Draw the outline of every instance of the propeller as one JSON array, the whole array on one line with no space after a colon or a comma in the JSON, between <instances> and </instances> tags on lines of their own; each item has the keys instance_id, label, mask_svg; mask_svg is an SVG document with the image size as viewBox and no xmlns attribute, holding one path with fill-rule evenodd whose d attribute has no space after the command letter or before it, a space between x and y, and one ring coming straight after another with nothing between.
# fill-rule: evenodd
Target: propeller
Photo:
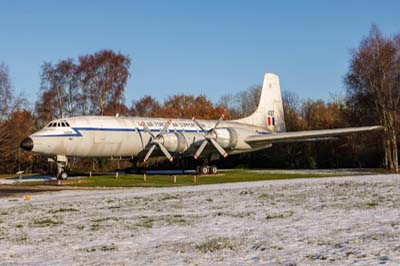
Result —
<instances>
[{"instance_id":1,"label":"propeller","mask_svg":"<svg viewBox=\"0 0 400 266\"><path fill-rule=\"evenodd\" d=\"M145 162L147 161L153 152L157 145L170 162L174 161L172 156L168 151L163 144L163 136L167 131L171 123L171 120L168 120L158 135L156 136L153 134L144 121L142 121L141 126L143 126L144 130L150 135L152 139L151 142L152 145L145 156L144 161Z\"/></svg>"},{"instance_id":2,"label":"propeller","mask_svg":"<svg viewBox=\"0 0 400 266\"><path fill-rule=\"evenodd\" d=\"M215 130L223 119L224 118L223 114L216 123L214 127L211 129L207 131L203 128L201 124L195 119L195 117L192 118L193 122L204 132L205 136L204 135L204 140L194 155L194 158L197 159L199 158L204 149L208 143L209 142L213 143L212 144L225 159L228 155L228 153L217 143L216 138L217 138Z\"/></svg>"}]
</instances>

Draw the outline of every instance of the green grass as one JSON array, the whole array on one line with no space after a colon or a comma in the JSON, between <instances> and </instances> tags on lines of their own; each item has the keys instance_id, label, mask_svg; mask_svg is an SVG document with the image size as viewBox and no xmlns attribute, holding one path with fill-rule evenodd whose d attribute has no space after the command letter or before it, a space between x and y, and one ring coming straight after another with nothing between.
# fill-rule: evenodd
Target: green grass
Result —
<instances>
[{"instance_id":1,"label":"green grass","mask_svg":"<svg viewBox=\"0 0 400 266\"><path fill-rule=\"evenodd\" d=\"M45 218L41 219L35 220L33 222L34 226L39 227L45 227L54 226L58 225L63 224L63 221L53 219L49 218Z\"/></svg>"},{"instance_id":2,"label":"green grass","mask_svg":"<svg viewBox=\"0 0 400 266\"><path fill-rule=\"evenodd\" d=\"M232 242L230 239L226 238L217 238L215 239L211 239L199 244L195 246L196 248L197 249L203 253L214 252L224 249L234 250L236 246L236 243Z\"/></svg>"},{"instance_id":3,"label":"green grass","mask_svg":"<svg viewBox=\"0 0 400 266\"><path fill-rule=\"evenodd\" d=\"M20 176L16 174L0 174L0 179L3 178L17 178ZM32 174L26 173L28 174L22 174L22 177L31 176L35 176L40 174Z\"/></svg>"},{"instance_id":4,"label":"green grass","mask_svg":"<svg viewBox=\"0 0 400 266\"><path fill-rule=\"evenodd\" d=\"M47 212L52 213L67 212L76 212L80 210L73 208L59 208L61 209L50 210Z\"/></svg>"},{"instance_id":5,"label":"green grass","mask_svg":"<svg viewBox=\"0 0 400 266\"><path fill-rule=\"evenodd\" d=\"M177 175L175 184L174 181L173 176L163 175L147 175L147 180L143 181L143 175L119 175L118 179L114 179L114 175L103 175L90 178L93 182L74 184L72 186L91 187L169 187L174 186L197 185L225 183L250 181L271 180L305 178L327 177L336 176L333 174L309 174L287 173L260 173L244 170L228 170L218 175L198 176L196 184L194 182L194 175Z\"/></svg>"},{"instance_id":6,"label":"green grass","mask_svg":"<svg viewBox=\"0 0 400 266\"><path fill-rule=\"evenodd\" d=\"M143 175L134 175L120 174L116 180L114 175L100 175L84 178L81 180L89 180L92 182L87 182L66 184L65 186L92 187L168 187L177 186L198 185L224 183L269 180L291 179L302 178L316 178L338 176L334 174L315 174L293 173L279 173L257 172L249 170L236 169L234 170L228 170L216 175L196 176L197 182L194 183L194 175L176 175L176 183L173 182L174 180L173 176L165 175L147 175L147 180L144 182ZM17 185L42 185L46 182L36 181L31 182L25 182Z\"/></svg>"},{"instance_id":7,"label":"green grass","mask_svg":"<svg viewBox=\"0 0 400 266\"><path fill-rule=\"evenodd\" d=\"M108 246L102 245L104 246L98 246L86 248L80 249L80 251L85 252L89 252L104 251L102 252L113 251L118 250L117 247L113 244Z\"/></svg>"}]
</instances>

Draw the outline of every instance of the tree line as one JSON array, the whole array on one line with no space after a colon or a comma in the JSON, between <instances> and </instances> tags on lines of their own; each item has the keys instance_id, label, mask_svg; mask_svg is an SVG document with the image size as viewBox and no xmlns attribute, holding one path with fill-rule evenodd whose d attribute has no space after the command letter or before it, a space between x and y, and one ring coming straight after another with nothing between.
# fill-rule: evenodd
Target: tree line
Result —
<instances>
[{"instance_id":1,"label":"tree line","mask_svg":"<svg viewBox=\"0 0 400 266\"><path fill-rule=\"evenodd\" d=\"M38 99L33 104L22 96L15 95L8 68L4 63L0 64L0 173L11 173L21 169L28 171L49 171L47 159L42 156L22 151L17 147L24 137L41 128L49 121L57 118L81 115L116 115L181 118L190 118L215 119L224 114L226 119L233 119L243 117L253 112L257 108L262 86L256 85L236 94L224 95L215 103L203 95L180 94L171 96L160 102L151 96L145 96L127 105L124 95L132 61L129 56L109 50L102 50L95 53L81 56L76 59L68 58L55 63L44 62L41 69L41 84ZM287 131L306 130L382 124L385 128L383 134L378 132L342 137L335 141L330 141L284 144L277 144L270 149L249 154L235 156L218 162L222 167L258 167L313 168L348 167L381 167L398 172L398 137L400 89L400 35L389 37L383 36L376 26L372 26L370 32L352 52L349 69L344 79L347 90L343 97L332 97L329 101L302 99L293 92L283 90L283 101ZM77 169L86 170L90 164L87 159L72 159ZM103 160L101 165L106 168L114 165Z\"/></svg>"}]
</instances>

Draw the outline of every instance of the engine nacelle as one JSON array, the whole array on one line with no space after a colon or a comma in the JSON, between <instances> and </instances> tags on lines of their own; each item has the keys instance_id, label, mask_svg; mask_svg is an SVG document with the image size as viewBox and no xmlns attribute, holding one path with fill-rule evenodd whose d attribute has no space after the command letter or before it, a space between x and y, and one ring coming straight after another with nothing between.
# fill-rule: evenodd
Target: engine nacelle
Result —
<instances>
[{"instance_id":1,"label":"engine nacelle","mask_svg":"<svg viewBox=\"0 0 400 266\"><path fill-rule=\"evenodd\" d=\"M188 145L186 139L182 133L168 133L162 135L162 143L168 151L173 152L177 152L181 153L187 150L188 149Z\"/></svg>"},{"instance_id":2,"label":"engine nacelle","mask_svg":"<svg viewBox=\"0 0 400 266\"><path fill-rule=\"evenodd\" d=\"M218 144L220 144L223 148L230 149L234 149L236 146L238 142L238 135L235 129L231 128L218 128L216 129L215 130L216 140Z\"/></svg>"}]
</instances>

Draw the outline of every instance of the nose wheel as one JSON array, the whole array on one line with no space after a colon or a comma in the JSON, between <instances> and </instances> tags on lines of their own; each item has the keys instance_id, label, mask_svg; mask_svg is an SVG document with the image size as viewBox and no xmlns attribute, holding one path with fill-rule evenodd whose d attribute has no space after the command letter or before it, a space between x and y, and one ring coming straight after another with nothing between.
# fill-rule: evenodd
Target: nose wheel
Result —
<instances>
[{"instance_id":1,"label":"nose wheel","mask_svg":"<svg viewBox=\"0 0 400 266\"><path fill-rule=\"evenodd\" d=\"M68 178L68 174L66 170L65 171L65 166L62 164L61 163L57 163L57 179L62 180L66 180Z\"/></svg>"},{"instance_id":2,"label":"nose wheel","mask_svg":"<svg viewBox=\"0 0 400 266\"><path fill-rule=\"evenodd\" d=\"M65 180L68 178L68 174L66 170L66 169L68 166L68 160L66 156L58 155L57 155L55 159L56 159L57 171L57 172L56 176L58 180Z\"/></svg>"},{"instance_id":3,"label":"nose wheel","mask_svg":"<svg viewBox=\"0 0 400 266\"><path fill-rule=\"evenodd\" d=\"M66 180L68 178L68 174L65 170L63 171L62 171L59 177L59 179L64 180Z\"/></svg>"}]
</instances>

